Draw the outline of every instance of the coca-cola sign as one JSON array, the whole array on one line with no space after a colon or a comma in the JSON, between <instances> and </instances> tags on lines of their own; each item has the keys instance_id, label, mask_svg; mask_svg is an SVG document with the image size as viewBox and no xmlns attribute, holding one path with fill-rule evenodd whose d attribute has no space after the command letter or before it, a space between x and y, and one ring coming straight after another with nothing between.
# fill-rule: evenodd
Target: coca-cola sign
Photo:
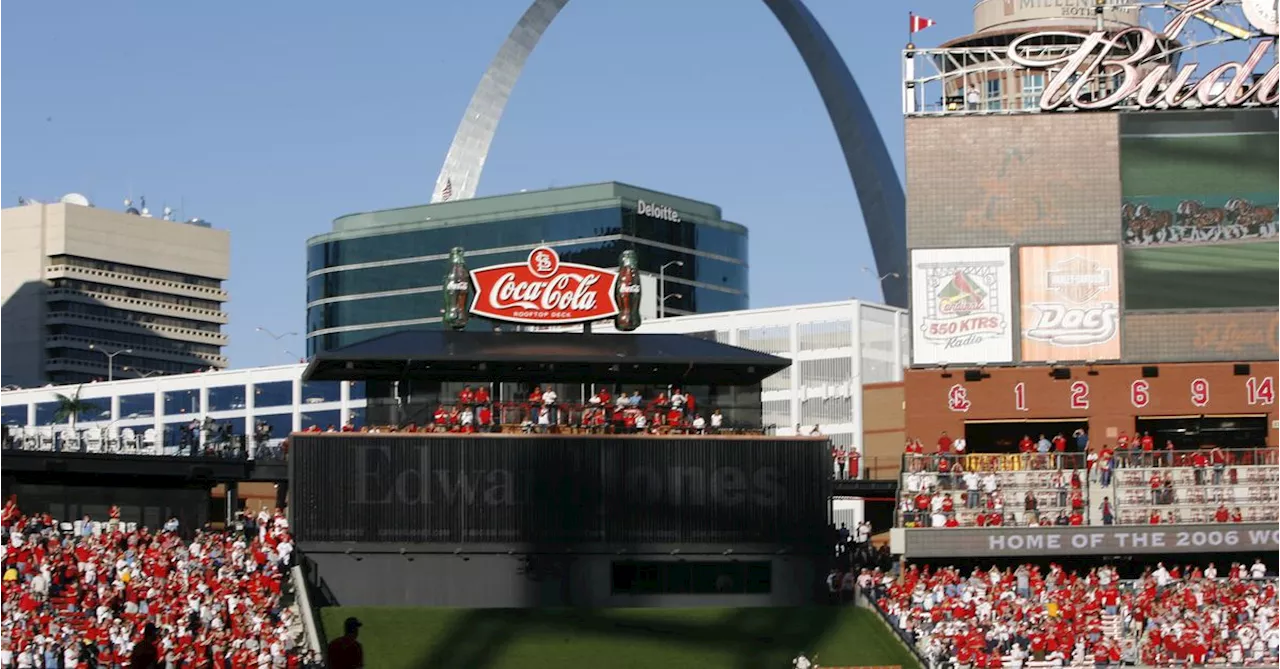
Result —
<instances>
[{"instance_id":1,"label":"coca-cola sign","mask_svg":"<svg viewBox=\"0 0 1280 669\"><path fill-rule=\"evenodd\" d=\"M1140 27L1128 28L1115 33L1099 32L1088 34L1060 31L1030 33L1017 38L1008 46L1008 58L1023 67L1050 71L1039 104L1040 109L1047 111L1066 109L1096 110L1113 108L1160 109L1262 106L1276 106L1279 66L1274 65L1256 80L1253 71L1268 59L1275 42L1273 36L1255 40L1251 52L1244 62L1227 62L1211 69L1197 77L1198 62L1182 64L1175 72L1173 61L1161 41L1173 42L1192 18L1200 18L1221 0L1189 0L1164 29L1163 39L1151 30ZM1259 31L1255 33L1236 29L1242 36L1275 34L1274 22L1261 20L1253 12L1246 15ZM1078 42L1074 49L1042 51L1037 45L1067 43ZM1095 89L1100 80L1110 82L1102 91Z\"/></svg>"},{"instance_id":2,"label":"coca-cola sign","mask_svg":"<svg viewBox=\"0 0 1280 669\"><path fill-rule=\"evenodd\" d=\"M500 265L470 271L475 294L470 311L474 315L496 320L533 325L549 325L591 322L612 317L620 312L615 297L616 271L572 263L562 263L554 249L540 246L531 252L526 262Z\"/></svg>"}]
</instances>

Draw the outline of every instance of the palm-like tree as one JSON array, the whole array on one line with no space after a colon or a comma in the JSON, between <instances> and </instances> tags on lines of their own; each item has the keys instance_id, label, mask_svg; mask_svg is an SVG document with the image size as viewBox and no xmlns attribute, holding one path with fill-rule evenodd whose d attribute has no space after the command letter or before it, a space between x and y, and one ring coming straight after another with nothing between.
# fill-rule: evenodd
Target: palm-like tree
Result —
<instances>
[{"instance_id":1,"label":"palm-like tree","mask_svg":"<svg viewBox=\"0 0 1280 669\"><path fill-rule=\"evenodd\" d=\"M75 393L71 396L60 394L55 394L55 398L58 405L54 415L54 422L68 421L71 432L75 431L78 415L83 412L88 412L96 410L96 405L80 398L81 386L77 386Z\"/></svg>"}]
</instances>

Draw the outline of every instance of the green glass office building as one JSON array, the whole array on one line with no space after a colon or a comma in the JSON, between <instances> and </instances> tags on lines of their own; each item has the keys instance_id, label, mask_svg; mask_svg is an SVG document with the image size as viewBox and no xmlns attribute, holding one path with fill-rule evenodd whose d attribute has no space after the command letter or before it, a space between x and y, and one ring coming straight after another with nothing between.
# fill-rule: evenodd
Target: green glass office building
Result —
<instances>
[{"instance_id":1,"label":"green glass office building","mask_svg":"<svg viewBox=\"0 0 1280 669\"><path fill-rule=\"evenodd\" d=\"M635 249L643 275L665 275L666 315L730 311L748 308L747 229L722 219L720 207L676 196L612 182L454 201L351 215L336 219L331 232L308 239L307 309L308 355L330 350L399 330L441 327L441 285L452 246L464 247L469 268L524 260L531 249L544 244L556 248L563 261L615 268L622 250ZM469 327L486 328L490 325L474 319Z\"/></svg>"}]
</instances>

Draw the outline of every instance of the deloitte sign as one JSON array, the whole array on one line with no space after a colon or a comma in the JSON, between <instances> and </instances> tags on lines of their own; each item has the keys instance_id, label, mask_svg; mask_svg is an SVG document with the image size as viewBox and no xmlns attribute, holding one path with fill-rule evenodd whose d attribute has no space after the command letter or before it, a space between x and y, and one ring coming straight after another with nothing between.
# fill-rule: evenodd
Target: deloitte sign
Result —
<instances>
[{"instance_id":1,"label":"deloitte sign","mask_svg":"<svg viewBox=\"0 0 1280 669\"><path fill-rule=\"evenodd\" d=\"M676 223L682 222L680 215L674 208L668 206L655 204L642 200L638 200L636 209L638 214Z\"/></svg>"}]
</instances>

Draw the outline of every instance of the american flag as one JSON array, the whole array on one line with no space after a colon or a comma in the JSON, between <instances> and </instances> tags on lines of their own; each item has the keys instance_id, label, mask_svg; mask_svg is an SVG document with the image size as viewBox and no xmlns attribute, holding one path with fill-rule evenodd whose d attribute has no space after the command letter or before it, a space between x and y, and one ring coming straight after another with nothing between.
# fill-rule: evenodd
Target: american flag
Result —
<instances>
[{"instance_id":1,"label":"american flag","mask_svg":"<svg viewBox=\"0 0 1280 669\"><path fill-rule=\"evenodd\" d=\"M452 184L451 179L447 178L443 188L441 192L441 197L442 201L447 201L451 199L453 192Z\"/></svg>"}]
</instances>

